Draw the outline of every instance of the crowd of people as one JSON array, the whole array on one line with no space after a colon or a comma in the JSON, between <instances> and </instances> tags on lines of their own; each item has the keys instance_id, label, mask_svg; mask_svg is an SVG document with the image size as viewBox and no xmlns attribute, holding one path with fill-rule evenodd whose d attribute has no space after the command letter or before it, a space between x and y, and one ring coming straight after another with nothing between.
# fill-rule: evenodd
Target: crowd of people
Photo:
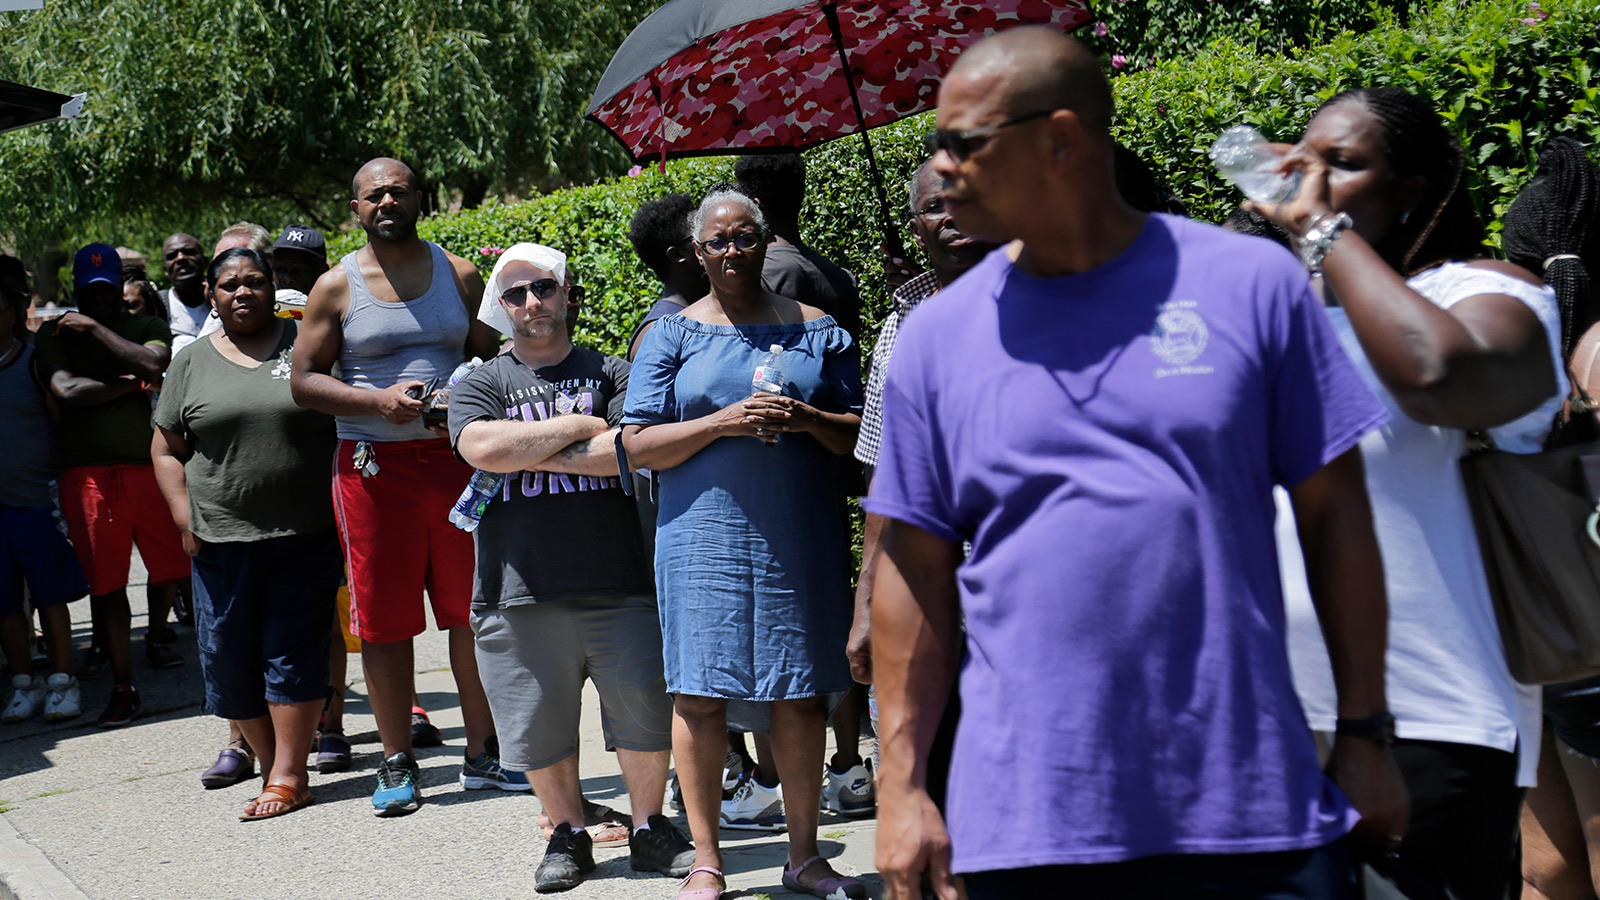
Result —
<instances>
[{"instance_id":1,"label":"crowd of people","mask_svg":"<svg viewBox=\"0 0 1600 900\"><path fill-rule=\"evenodd\" d=\"M627 846L632 868L680 879L679 900L715 900L726 891L720 829L787 830L786 888L831 900L867 897L863 881L833 869L817 844L820 812L878 816L876 857L890 897L1405 898L1582 900L1600 887L1600 679L1538 688L1511 678L1458 463L1472 435L1513 453L1537 453L1555 430L1595 427L1582 392L1600 390L1600 301L1586 272L1600 255L1600 173L1579 142L1557 138L1500 229L1509 261L1491 258L1465 185L1469 159L1429 101L1393 86L1336 93L1276 163L1299 190L1281 203L1248 203L1221 228L1189 220L1111 134L1112 93L1092 52L1051 29L1017 28L973 45L945 77L928 159L909 180L907 227L928 269L885 258L893 294L863 381L857 280L803 241L804 164L798 154L749 156L702 197L671 193L640 206L627 239L662 287L619 359L576 342L583 292L565 251L529 241L505 249L489 274L418 235L418 179L399 161L377 157L355 173L350 208L367 241L330 267L323 234L304 226L227 228L209 255L186 233L163 244L164 292L98 242L73 258L74 310L26 331L27 272L0 258L0 418L8 437L0 481L0 643L13 675L4 721L80 716L79 680L109 670L115 685L98 724L116 728L138 715L126 573L135 543L149 573L148 668L182 665L168 612L193 623L208 709L232 731L205 786L262 778L240 819L276 818L313 802L312 775L352 767L342 723L346 649L359 652L382 750L371 807L382 818L422 806L416 748L441 740L414 696L412 641L432 622L445 632L465 730L460 787L534 792L545 842L534 889L568 891L595 870L595 846ZM584 682L599 693L602 733L628 791L628 814L585 798L577 765ZM67 604L87 594L94 615L88 659L75 670ZM864 545L853 573L847 498L864 494ZM880 760L861 753L864 718L877 731Z\"/></svg>"}]
</instances>

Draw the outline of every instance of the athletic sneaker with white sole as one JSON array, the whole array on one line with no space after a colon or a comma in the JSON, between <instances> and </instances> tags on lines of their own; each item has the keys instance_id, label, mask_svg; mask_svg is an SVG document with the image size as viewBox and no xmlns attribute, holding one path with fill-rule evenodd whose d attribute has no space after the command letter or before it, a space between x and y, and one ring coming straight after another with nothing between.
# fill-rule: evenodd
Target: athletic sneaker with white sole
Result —
<instances>
[{"instance_id":1,"label":"athletic sneaker with white sole","mask_svg":"<svg viewBox=\"0 0 1600 900\"><path fill-rule=\"evenodd\" d=\"M870 759L864 761L841 773L835 771L829 766L825 766L825 777L822 794L822 809L851 818L871 815L875 809L875 781Z\"/></svg>"},{"instance_id":2,"label":"athletic sneaker with white sole","mask_svg":"<svg viewBox=\"0 0 1600 900\"><path fill-rule=\"evenodd\" d=\"M732 797L721 804L721 827L737 830L748 830L770 832L783 831L786 827L786 820L781 789L781 785L770 787L760 784L752 772L741 779Z\"/></svg>"},{"instance_id":3,"label":"athletic sneaker with white sole","mask_svg":"<svg viewBox=\"0 0 1600 900\"><path fill-rule=\"evenodd\" d=\"M18 674L12 678L12 688L0 717L0 722L10 724L24 721L31 718L39 712L45 700L45 679L41 676Z\"/></svg>"},{"instance_id":4,"label":"athletic sneaker with white sole","mask_svg":"<svg viewBox=\"0 0 1600 900\"><path fill-rule=\"evenodd\" d=\"M745 776L744 759L735 751L730 749L725 758L722 780L723 800L727 801L731 798L740 781ZM681 785L675 773L669 782L665 805L670 809L677 812L683 812Z\"/></svg>"},{"instance_id":5,"label":"athletic sneaker with white sole","mask_svg":"<svg viewBox=\"0 0 1600 900\"><path fill-rule=\"evenodd\" d=\"M81 715L81 706L80 689L77 679L67 672L53 673L46 681L46 697L44 707L44 714L46 721L54 723L70 720Z\"/></svg>"},{"instance_id":6,"label":"athletic sneaker with white sole","mask_svg":"<svg viewBox=\"0 0 1600 900\"><path fill-rule=\"evenodd\" d=\"M475 759L465 759L459 779L462 789L475 790L494 788L505 791L520 792L531 792L531 786L525 773L505 769L500 760L497 740L491 737L486 743L486 750Z\"/></svg>"}]
</instances>

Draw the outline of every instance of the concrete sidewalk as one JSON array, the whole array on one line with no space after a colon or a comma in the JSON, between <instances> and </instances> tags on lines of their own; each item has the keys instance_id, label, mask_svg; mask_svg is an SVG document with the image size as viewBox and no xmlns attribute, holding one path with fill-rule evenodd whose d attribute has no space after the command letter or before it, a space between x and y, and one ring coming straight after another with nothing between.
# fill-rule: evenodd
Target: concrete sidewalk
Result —
<instances>
[{"instance_id":1,"label":"concrete sidewalk","mask_svg":"<svg viewBox=\"0 0 1600 900\"><path fill-rule=\"evenodd\" d=\"M417 691L447 740L444 747L419 751L425 801L419 812L397 819L373 818L369 801L380 753L357 658L351 657L346 729L356 750L354 771L326 776L311 772L315 805L271 821L241 823L235 817L258 789L259 780L214 792L203 790L198 780L226 741L226 725L201 711L202 685L191 629L180 628L183 667L155 672L143 668L144 601L143 572L136 562L133 588L135 679L143 698L143 714L126 728L102 731L94 724L110 693L109 674L83 684L83 717L54 727L39 719L0 728L0 900L170 900L278 897L361 898L431 896L494 898L533 896L532 877L544 847L535 822L540 801L526 794L462 790L456 783L465 743L442 633L430 632L417 640ZM780 885L785 837L722 832L730 889L734 897L794 897ZM673 898L677 882L630 871L626 848L596 851L599 868L584 885L562 896L577 898ZM849 821L824 813L820 846L840 872L861 876L880 897L882 881L872 872L874 821ZM624 811L628 801L613 756L603 751L596 698L590 689L586 701L581 766L586 795ZM89 638L88 603L72 605L79 660Z\"/></svg>"}]
</instances>

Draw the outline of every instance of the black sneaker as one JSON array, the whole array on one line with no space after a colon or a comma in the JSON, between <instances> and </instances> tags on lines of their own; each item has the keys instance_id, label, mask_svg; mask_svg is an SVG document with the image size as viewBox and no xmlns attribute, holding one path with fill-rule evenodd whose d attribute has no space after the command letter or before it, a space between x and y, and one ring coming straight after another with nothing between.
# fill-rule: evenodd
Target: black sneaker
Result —
<instances>
[{"instance_id":1,"label":"black sneaker","mask_svg":"<svg viewBox=\"0 0 1600 900\"><path fill-rule=\"evenodd\" d=\"M444 742L441 731L435 726L431 722L426 711L420 707L412 707L412 744L414 748L429 748L442 746Z\"/></svg>"},{"instance_id":2,"label":"black sneaker","mask_svg":"<svg viewBox=\"0 0 1600 900\"><path fill-rule=\"evenodd\" d=\"M629 840L630 864L633 871L655 871L672 878L681 878L687 875L693 866L695 854L694 846L664 815L649 816L646 829L632 833Z\"/></svg>"},{"instance_id":3,"label":"black sneaker","mask_svg":"<svg viewBox=\"0 0 1600 900\"><path fill-rule=\"evenodd\" d=\"M537 868L534 879L535 890L541 893L565 891L577 887L596 867L592 850L592 839L585 829L573 830L569 824L564 822L556 826L549 841L543 858Z\"/></svg>"},{"instance_id":4,"label":"black sneaker","mask_svg":"<svg viewBox=\"0 0 1600 900\"><path fill-rule=\"evenodd\" d=\"M81 680L90 680L101 676L108 669L110 662L108 653L105 648L95 645L91 645L85 654L83 662L74 674Z\"/></svg>"}]
</instances>

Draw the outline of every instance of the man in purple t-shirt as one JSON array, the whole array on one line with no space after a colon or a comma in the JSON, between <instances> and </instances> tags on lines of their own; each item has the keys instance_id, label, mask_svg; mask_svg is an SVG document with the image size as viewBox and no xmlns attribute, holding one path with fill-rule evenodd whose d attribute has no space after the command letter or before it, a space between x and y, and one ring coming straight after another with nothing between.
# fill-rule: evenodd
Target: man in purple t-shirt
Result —
<instances>
[{"instance_id":1,"label":"man in purple t-shirt","mask_svg":"<svg viewBox=\"0 0 1600 900\"><path fill-rule=\"evenodd\" d=\"M1404 830L1407 800L1390 749L1383 680L1386 603L1356 442L1386 416L1350 365L1292 256L1267 242L1126 206L1113 186L1110 89L1091 52L1057 31L1020 28L976 44L956 63L941 89L934 165L943 178L946 207L966 234L1009 243L923 305L904 325L885 384L883 445L867 510L891 520L872 613L882 744L877 857L893 898L912 900L925 873L941 897L955 898L954 871L973 897L1349 898L1358 890L1345 833L1357 850L1379 849ZM1289 676L1273 529L1273 485L1290 488L1339 680L1341 731L1325 778ZM958 664L962 710L949 784L948 825L927 797L925 757ZM1028 842L1005 840L1020 821L1032 828Z\"/></svg>"}]
</instances>

